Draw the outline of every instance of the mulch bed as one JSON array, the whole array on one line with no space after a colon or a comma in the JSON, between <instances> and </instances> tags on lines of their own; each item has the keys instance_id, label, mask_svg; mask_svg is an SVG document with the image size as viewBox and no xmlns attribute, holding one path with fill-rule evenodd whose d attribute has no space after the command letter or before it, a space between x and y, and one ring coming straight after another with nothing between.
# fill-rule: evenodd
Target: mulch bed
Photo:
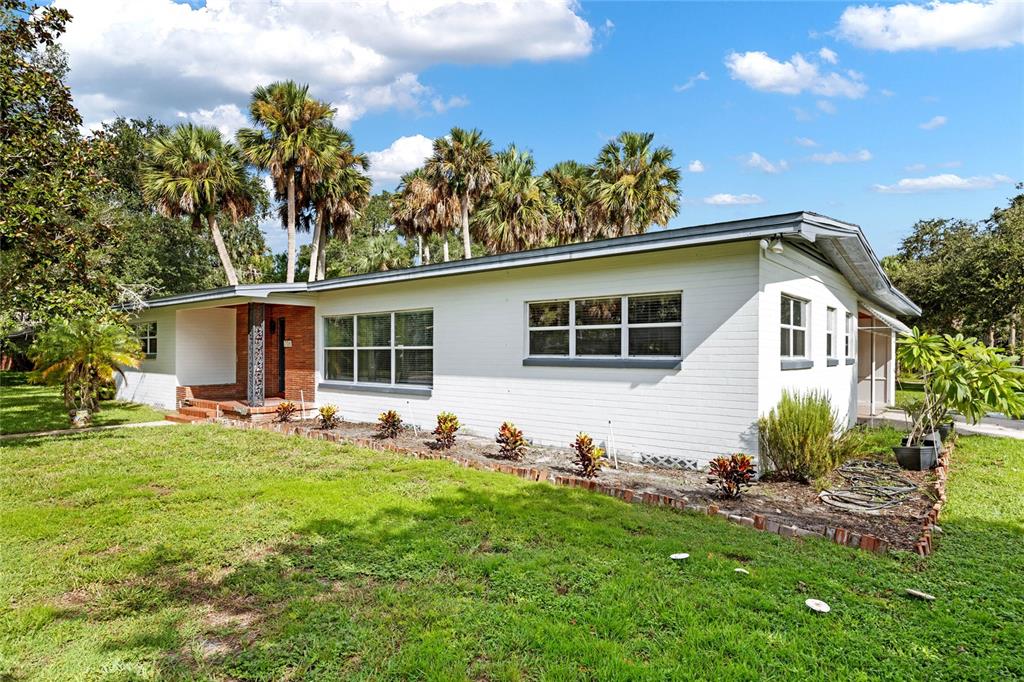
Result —
<instances>
[{"instance_id":1,"label":"mulch bed","mask_svg":"<svg viewBox=\"0 0 1024 682\"><path fill-rule=\"evenodd\" d=\"M930 472L903 471L901 475L919 486L903 503L873 513L853 512L834 508L820 502L815 486L785 481L760 481L745 491L741 499L733 500L722 497L704 472L639 465L619 460L619 469L605 468L598 475L596 481L634 490L637 494L648 493L684 497L693 505L715 504L721 509L740 516L764 515L780 522L813 531L823 531L827 527L840 527L861 535L872 535L887 542L891 548L913 551L921 534L921 528L935 501L930 484L935 478ZM577 474L570 449L533 445L516 465L547 469L556 474L569 476ZM490 463L503 462L494 440L461 433L447 454ZM403 449L423 450L434 446L433 437L427 432L406 428L391 444ZM342 422L333 430L345 439L376 439L375 424ZM296 423L308 427L317 426L313 419Z\"/></svg>"}]
</instances>

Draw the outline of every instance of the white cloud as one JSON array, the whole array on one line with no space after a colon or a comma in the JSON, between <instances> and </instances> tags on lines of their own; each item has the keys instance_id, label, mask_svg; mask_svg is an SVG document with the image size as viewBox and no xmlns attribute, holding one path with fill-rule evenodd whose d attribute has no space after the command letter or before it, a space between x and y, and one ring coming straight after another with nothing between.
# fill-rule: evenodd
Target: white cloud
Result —
<instances>
[{"instance_id":1,"label":"white cloud","mask_svg":"<svg viewBox=\"0 0 1024 682\"><path fill-rule=\"evenodd\" d=\"M209 109L201 109L190 112L178 112L177 116L196 124L215 127L226 137L233 140L238 129L248 125L248 117L234 104L225 104Z\"/></svg>"},{"instance_id":2,"label":"white cloud","mask_svg":"<svg viewBox=\"0 0 1024 682\"><path fill-rule=\"evenodd\" d=\"M838 63L838 57L837 53L830 49L826 47L822 47L818 52L819 58L823 61L833 65Z\"/></svg>"},{"instance_id":3,"label":"white cloud","mask_svg":"<svg viewBox=\"0 0 1024 682\"><path fill-rule=\"evenodd\" d=\"M946 124L948 120L947 117L941 115L937 115L925 122L920 124L919 127L924 130L931 130L936 129Z\"/></svg>"},{"instance_id":4,"label":"white cloud","mask_svg":"<svg viewBox=\"0 0 1024 682\"><path fill-rule=\"evenodd\" d=\"M897 94L893 91L889 89L881 89L880 92L883 96L887 97L891 97Z\"/></svg>"},{"instance_id":5,"label":"white cloud","mask_svg":"<svg viewBox=\"0 0 1024 682\"><path fill-rule=\"evenodd\" d=\"M697 159L690 162L688 166L688 171L691 173L701 173L705 171L705 167L701 160Z\"/></svg>"},{"instance_id":6,"label":"white cloud","mask_svg":"<svg viewBox=\"0 0 1024 682\"><path fill-rule=\"evenodd\" d=\"M788 162L784 160L780 160L775 163L770 162L768 159L756 152L751 152L749 156L745 159L744 164L747 167L756 169L769 174L776 174L788 169Z\"/></svg>"},{"instance_id":7,"label":"white cloud","mask_svg":"<svg viewBox=\"0 0 1024 682\"><path fill-rule=\"evenodd\" d=\"M864 162L869 161L874 157L868 149L862 149L855 152L848 154L836 151L815 154L810 157L810 161L827 165L843 163Z\"/></svg>"},{"instance_id":8,"label":"white cloud","mask_svg":"<svg viewBox=\"0 0 1024 682\"><path fill-rule=\"evenodd\" d=\"M927 169L927 165L923 163L914 163L916 164L911 164L904 167L907 172L914 172L912 173L922 172Z\"/></svg>"},{"instance_id":9,"label":"white cloud","mask_svg":"<svg viewBox=\"0 0 1024 682\"><path fill-rule=\"evenodd\" d=\"M935 168L939 168L943 169L956 168L962 166L962 161L956 160L931 164ZM904 167L904 170L915 173L924 172L930 165L923 163L914 163Z\"/></svg>"},{"instance_id":10,"label":"white cloud","mask_svg":"<svg viewBox=\"0 0 1024 682\"><path fill-rule=\"evenodd\" d=\"M844 97L854 99L862 98L868 89L861 74L849 69L845 74L834 72L823 73L818 64L810 62L799 53L792 56L789 61L778 61L762 51L752 51L740 54L733 52L726 57L725 63L733 79L742 81L755 90L795 95L805 91L825 97Z\"/></svg>"},{"instance_id":11,"label":"white cloud","mask_svg":"<svg viewBox=\"0 0 1024 682\"><path fill-rule=\"evenodd\" d=\"M468 98L461 96L452 96L446 100L440 97L436 97L431 100L431 106L436 113L442 113L450 109L468 106L469 102Z\"/></svg>"},{"instance_id":12,"label":"white cloud","mask_svg":"<svg viewBox=\"0 0 1024 682\"><path fill-rule=\"evenodd\" d=\"M831 115L837 113L837 107L829 100L818 100L816 103L817 108L821 111L827 114Z\"/></svg>"},{"instance_id":13,"label":"white cloud","mask_svg":"<svg viewBox=\"0 0 1024 682\"><path fill-rule=\"evenodd\" d=\"M738 194L720 193L703 198L705 204L721 206L736 205L750 205L763 203L763 198L756 194Z\"/></svg>"},{"instance_id":14,"label":"white cloud","mask_svg":"<svg viewBox=\"0 0 1024 682\"><path fill-rule=\"evenodd\" d=\"M683 84L674 86L673 89L677 92L684 92L694 87L698 81L707 81L709 78L704 71L700 71L699 73L691 77Z\"/></svg>"},{"instance_id":15,"label":"white cloud","mask_svg":"<svg viewBox=\"0 0 1024 682\"><path fill-rule=\"evenodd\" d=\"M804 137L795 137L794 142L798 145L804 147L817 147L819 143L810 138Z\"/></svg>"},{"instance_id":16,"label":"white cloud","mask_svg":"<svg viewBox=\"0 0 1024 682\"><path fill-rule=\"evenodd\" d=\"M900 4L887 7L864 5L846 8L841 17L837 29L838 36L860 47L889 51L948 48L963 50L1007 47L1024 42L1024 4L1016 0L995 0L991 2L932 2L924 4Z\"/></svg>"},{"instance_id":17,"label":"white cloud","mask_svg":"<svg viewBox=\"0 0 1024 682\"><path fill-rule=\"evenodd\" d=\"M373 179L375 188L385 185L392 185L397 183L404 174L422 165L424 161L432 152L433 140L420 134L399 137L388 148L367 153L370 163L369 175Z\"/></svg>"},{"instance_id":18,"label":"white cloud","mask_svg":"<svg viewBox=\"0 0 1024 682\"><path fill-rule=\"evenodd\" d=\"M939 191L988 189L999 185L1012 183L1011 177L999 174L984 176L961 177L955 174L942 174L921 178L905 178L892 185L875 184L873 190L881 193L906 194Z\"/></svg>"},{"instance_id":19,"label":"white cloud","mask_svg":"<svg viewBox=\"0 0 1024 682\"><path fill-rule=\"evenodd\" d=\"M377 108L432 108L434 97L447 104L450 98L419 82L419 74L435 64L488 64L573 58L591 53L595 33L572 0L546 0L535 2L506 2L486 0L356 3L295 2L280 0L211 0L197 8L167 0L56 0L75 17L60 41L69 54L71 87L86 122L101 121L116 114L173 120L178 112L211 112L231 104L244 111L253 87L289 78L310 84L313 95L337 105L341 122L349 122Z\"/></svg>"}]
</instances>

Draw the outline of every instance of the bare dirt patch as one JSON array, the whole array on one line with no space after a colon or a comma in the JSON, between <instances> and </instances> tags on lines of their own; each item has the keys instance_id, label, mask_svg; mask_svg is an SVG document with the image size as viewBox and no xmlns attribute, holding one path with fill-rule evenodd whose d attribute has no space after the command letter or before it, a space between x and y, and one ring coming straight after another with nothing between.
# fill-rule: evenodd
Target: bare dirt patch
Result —
<instances>
[{"instance_id":1,"label":"bare dirt patch","mask_svg":"<svg viewBox=\"0 0 1024 682\"><path fill-rule=\"evenodd\" d=\"M869 534L886 541L892 548L912 550L919 537L922 523L934 502L931 495L932 474L925 472L903 471L903 475L918 485L918 489L901 504L873 513L851 512L830 507L819 500L818 491L811 485L785 481L764 481L756 483L737 500L723 498L704 472L634 464L620 460L618 469L607 468L598 473L597 481L631 489L639 494L650 493L686 497L692 505L716 504L720 509L745 516L762 514L787 525L795 525L810 531L823 530L826 526L841 527L860 535ZM572 452L567 448L533 445L518 465L547 469L559 475L577 475L577 470L572 461ZM455 445L446 454L489 462L503 462L493 439L459 433ZM387 441L400 448L421 451L433 448L434 442L431 433L405 428L396 439ZM344 421L334 431L345 439L377 439L375 424ZM301 425L316 428L316 423L309 419Z\"/></svg>"}]
</instances>

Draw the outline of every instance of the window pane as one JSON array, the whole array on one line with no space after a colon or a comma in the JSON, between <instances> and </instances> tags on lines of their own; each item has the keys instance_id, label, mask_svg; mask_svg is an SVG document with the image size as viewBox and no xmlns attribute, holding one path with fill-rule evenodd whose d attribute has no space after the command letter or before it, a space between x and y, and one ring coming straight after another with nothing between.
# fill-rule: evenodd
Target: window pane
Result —
<instances>
[{"instance_id":1,"label":"window pane","mask_svg":"<svg viewBox=\"0 0 1024 682\"><path fill-rule=\"evenodd\" d=\"M569 334L568 330L559 330L555 331L530 331L530 355L568 355L569 351Z\"/></svg>"},{"instance_id":2,"label":"window pane","mask_svg":"<svg viewBox=\"0 0 1024 682\"><path fill-rule=\"evenodd\" d=\"M357 324L358 346L362 347L379 346L390 346L391 342L390 323L391 314L383 314L379 315L357 315Z\"/></svg>"},{"instance_id":3,"label":"window pane","mask_svg":"<svg viewBox=\"0 0 1024 682\"><path fill-rule=\"evenodd\" d=\"M793 320L792 324L799 327L803 326L803 320L804 304L803 302L794 300L792 305L793 311Z\"/></svg>"},{"instance_id":4,"label":"window pane","mask_svg":"<svg viewBox=\"0 0 1024 682\"><path fill-rule=\"evenodd\" d=\"M681 322L681 298L679 294L666 294L664 295L642 296L629 297L629 323Z\"/></svg>"},{"instance_id":5,"label":"window pane","mask_svg":"<svg viewBox=\"0 0 1024 682\"><path fill-rule=\"evenodd\" d=\"M331 317L325 318L325 346L330 347L334 346L349 347L353 346L353 319L350 315L345 317Z\"/></svg>"},{"instance_id":6,"label":"window pane","mask_svg":"<svg viewBox=\"0 0 1024 682\"><path fill-rule=\"evenodd\" d=\"M555 302L549 302L533 303L529 304L529 327L544 327L565 326L569 325L569 301L557 301Z\"/></svg>"},{"instance_id":7,"label":"window pane","mask_svg":"<svg viewBox=\"0 0 1024 682\"><path fill-rule=\"evenodd\" d=\"M397 346L431 346L433 329L432 316L432 311L419 311L413 312L395 313L395 340Z\"/></svg>"},{"instance_id":8,"label":"window pane","mask_svg":"<svg viewBox=\"0 0 1024 682\"><path fill-rule=\"evenodd\" d=\"M790 331L787 327L780 330L781 334L781 339L780 352L782 356L787 357L791 355L790 338Z\"/></svg>"},{"instance_id":9,"label":"window pane","mask_svg":"<svg viewBox=\"0 0 1024 682\"><path fill-rule=\"evenodd\" d=\"M353 350L326 350L325 375L328 380L353 381Z\"/></svg>"},{"instance_id":10,"label":"window pane","mask_svg":"<svg viewBox=\"0 0 1024 682\"><path fill-rule=\"evenodd\" d=\"M802 330L793 330L792 346L793 356L798 357L805 357L805 332Z\"/></svg>"},{"instance_id":11,"label":"window pane","mask_svg":"<svg viewBox=\"0 0 1024 682\"><path fill-rule=\"evenodd\" d=\"M148 348L146 351L147 355L155 357L157 353L157 338L153 337L148 340Z\"/></svg>"},{"instance_id":12,"label":"window pane","mask_svg":"<svg viewBox=\"0 0 1024 682\"><path fill-rule=\"evenodd\" d=\"M608 325L621 323L621 297L576 300L575 322L577 326L594 325Z\"/></svg>"},{"instance_id":13,"label":"window pane","mask_svg":"<svg viewBox=\"0 0 1024 682\"><path fill-rule=\"evenodd\" d=\"M396 353L396 383L432 385L432 357L433 351L429 349L398 349Z\"/></svg>"},{"instance_id":14,"label":"window pane","mask_svg":"<svg viewBox=\"0 0 1024 682\"><path fill-rule=\"evenodd\" d=\"M781 324L791 324L791 307L792 299L784 296L781 299Z\"/></svg>"},{"instance_id":15,"label":"window pane","mask_svg":"<svg viewBox=\"0 0 1024 682\"><path fill-rule=\"evenodd\" d=\"M391 383L391 350L358 350L358 382Z\"/></svg>"},{"instance_id":16,"label":"window pane","mask_svg":"<svg viewBox=\"0 0 1024 682\"><path fill-rule=\"evenodd\" d=\"M634 356L681 356L681 329L677 327L665 327L639 328L629 327L629 355Z\"/></svg>"},{"instance_id":17,"label":"window pane","mask_svg":"<svg viewBox=\"0 0 1024 682\"><path fill-rule=\"evenodd\" d=\"M577 329L576 334L576 355L580 356L591 355L608 355L621 356L621 328L612 328L610 329Z\"/></svg>"},{"instance_id":18,"label":"window pane","mask_svg":"<svg viewBox=\"0 0 1024 682\"><path fill-rule=\"evenodd\" d=\"M833 335L831 332L826 334L827 357L834 357L833 340Z\"/></svg>"}]
</instances>

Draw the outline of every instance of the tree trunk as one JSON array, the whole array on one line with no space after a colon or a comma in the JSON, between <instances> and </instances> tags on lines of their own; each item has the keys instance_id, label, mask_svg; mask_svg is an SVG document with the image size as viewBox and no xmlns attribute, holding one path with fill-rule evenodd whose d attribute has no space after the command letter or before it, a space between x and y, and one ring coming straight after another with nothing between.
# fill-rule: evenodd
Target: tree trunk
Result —
<instances>
[{"instance_id":1,"label":"tree trunk","mask_svg":"<svg viewBox=\"0 0 1024 682\"><path fill-rule=\"evenodd\" d=\"M469 198L467 190L460 198L460 205L462 229L462 234L464 254L463 258L467 259L471 257L471 247L469 225Z\"/></svg>"},{"instance_id":2,"label":"tree trunk","mask_svg":"<svg viewBox=\"0 0 1024 682\"><path fill-rule=\"evenodd\" d=\"M419 266L424 264L423 255L423 239L421 234L416 236L417 242L418 262Z\"/></svg>"},{"instance_id":3,"label":"tree trunk","mask_svg":"<svg viewBox=\"0 0 1024 682\"><path fill-rule=\"evenodd\" d=\"M994 325L990 325L988 331L988 345L991 347L995 346L995 329Z\"/></svg>"},{"instance_id":4,"label":"tree trunk","mask_svg":"<svg viewBox=\"0 0 1024 682\"><path fill-rule=\"evenodd\" d=\"M1017 322L1016 317L1011 317L1009 331L1009 350L1012 355L1017 355Z\"/></svg>"},{"instance_id":5,"label":"tree trunk","mask_svg":"<svg viewBox=\"0 0 1024 682\"><path fill-rule=\"evenodd\" d=\"M317 210L316 222L310 249L310 257L308 278L308 282L312 282L317 281L317 277L319 260L319 253L321 246L323 231L323 221L322 212Z\"/></svg>"},{"instance_id":6,"label":"tree trunk","mask_svg":"<svg viewBox=\"0 0 1024 682\"><path fill-rule=\"evenodd\" d=\"M287 246L288 250L287 259L287 271L286 282L293 283L295 279L296 249L296 210L295 187L295 174L293 170L285 170L289 174L288 178L287 195Z\"/></svg>"},{"instance_id":7,"label":"tree trunk","mask_svg":"<svg viewBox=\"0 0 1024 682\"><path fill-rule=\"evenodd\" d=\"M424 244L424 264L430 264L431 260L430 250L429 243Z\"/></svg>"},{"instance_id":8,"label":"tree trunk","mask_svg":"<svg viewBox=\"0 0 1024 682\"><path fill-rule=\"evenodd\" d=\"M221 233L218 226L217 220L215 215L212 214L207 216L208 224L229 285L234 287L239 283L229 254L227 250Z\"/></svg>"},{"instance_id":9,"label":"tree trunk","mask_svg":"<svg viewBox=\"0 0 1024 682\"><path fill-rule=\"evenodd\" d=\"M317 255L316 272L317 280L324 280L326 277L326 249L329 237L329 233L325 232L320 243Z\"/></svg>"},{"instance_id":10,"label":"tree trunk","mask_svg":"<svg viewBox=\"0 0 1024 682\"><path fill-rule=\"evenodd\" d=\"M444 262L449 262L449 250L447 234L443 234L443 238L442 253Z\"/></svg>"}]
</instances>

